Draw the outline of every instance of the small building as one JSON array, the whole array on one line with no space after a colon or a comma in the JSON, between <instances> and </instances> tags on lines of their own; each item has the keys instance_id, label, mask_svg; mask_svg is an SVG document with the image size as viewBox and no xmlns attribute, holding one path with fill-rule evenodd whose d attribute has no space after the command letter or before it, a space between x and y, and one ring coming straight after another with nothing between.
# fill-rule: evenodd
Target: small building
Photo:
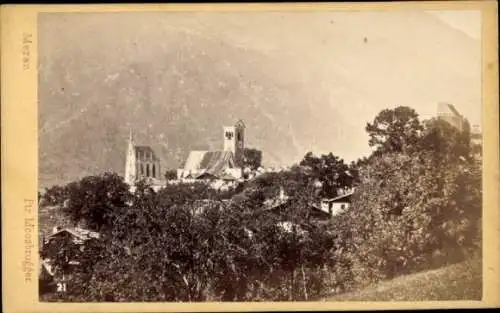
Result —
<instances>
[{"instance_id":1,"label":"small building","mask_svg":"<svg viewBox=\"0 0 500 313\"><path fill-rule=\"evenodd\" d=\"M71 240L74 244L81 245L87 241L93 239L99 239L100 237L99 233L81 228L76 227L74 228L64 228L57 226L53 228L53 233L46 238L44 242L44 246L48 244L52 241L58 238L67 238Z\"/></svg>"},{"instance_id":2,"label":"small building","mask_svg":"<svg viewBox=\"0 0 500 313\"><path fill-rule=\"evenodd\" d=\"M472 150L474 155L480 157L482 154L482 133L480 129L479 125L473 125L472 129L471 130L471 144Z\"/></svg>"},{"instance_id":3,"label":"small building","mask_svg":"<svg viewBox=\"0 0 500 313\"><path fill-rule=\"evenodd\" d=\"M287 214L293 204L293 199L286 195L282 187L280 187L280 191L279 196L275 198L267 199L264 203L264 207L261 212L280 215L283 216ZM307 207L308 213L311 218L318 220L328 220L331 216L316 205L311 202Z\"/></svg>"},{"instance_id":4,"label":"small building","mask_svg":"<svg viewBox=\"0 0 500 313\"><path fill-rule=\"evenodd\" d=\"M465 120L464 118L455 107L454 105L446 103L440 102L437 107L437 116L438 118L447 122L451 125L455 127L460 131L462 131L464 126Z\"/></svg>"},{"instance_id":5,"label":"small building","mask_svg":"<svg viewBox=\"0 0 500 313\"><path fill-rule=\"evenodd\" d=\"M53 233L43 240L40 251L40 259L39 286L41 293L50 292L66 292L68 283L71 279L73 270L80 265L80 261L78 257L79 253L84 253L86 245L90 240L98 240L100 237L99 233L80 228L64 228L57 226L53 228ZM68 242L75 246L69 246L75 248L71 254L75 257L69 257L66 253L66 266L58 270L54 265L51 256L59 254L62 249L62 245L66 245Z\"/></svg>"},{"instance_id":6,"label":"small building","mask_svg":"<svg viewBox=\"0 0 500 313\"><path fill-rule=\"evenodd\" d=\"M482 142L482 133L479 125L473 125L471 131L471 142L474 144L481 144Z\"/></svg>"},{"instance_id":7,"label":"small building","mask_svg":"<svg viewBox=\"0 0 500 313\"><path fill-rule=\"evenodd\" d=\"M352 190L344 194L330 199L326 198L322 199L319 208L322 211L329 214L330 216L334 216L346 210L350 207L352 196L354 192Z\"/></svg>"}]
</instances>

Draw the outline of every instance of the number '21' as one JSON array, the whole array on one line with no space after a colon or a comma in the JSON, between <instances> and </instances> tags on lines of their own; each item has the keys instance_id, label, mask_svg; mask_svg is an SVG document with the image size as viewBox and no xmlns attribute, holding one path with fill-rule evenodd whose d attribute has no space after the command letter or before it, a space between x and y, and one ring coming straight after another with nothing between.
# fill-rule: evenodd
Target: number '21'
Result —
<instances>
[{"instance_id":1,"label":"number '21'","mask_svg":"<svg viewBox=\"0 0 500 313\"><path fill-rule=\"evenodd\" d=\"M66 283L58 283L57 286L57 292L66 292Z\"/></svg>"}]
</instances>

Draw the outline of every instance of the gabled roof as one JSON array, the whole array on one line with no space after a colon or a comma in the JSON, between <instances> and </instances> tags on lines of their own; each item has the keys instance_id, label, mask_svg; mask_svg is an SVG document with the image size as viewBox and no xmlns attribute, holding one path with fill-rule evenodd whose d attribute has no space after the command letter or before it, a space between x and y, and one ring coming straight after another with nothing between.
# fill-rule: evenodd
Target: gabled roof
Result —
<instances>
[{"instance_id":1,"label":"gabled roof","mask_svg":"<svg viewBox=\"0 0 500 313\"><path fill-rule=\"evenodd\" d=\"M188 156L183 166L184 170L196 170L200 169L200 166L203 159L205 155L208 151L191 151Z\"/></svg>"},{"instance_id":2,"label":"gabled roof","mask_svg":"<svg viewBox=\"0 0 500 313\"><path fill-rule=\"evenodd\" d=\"M456 116L460 117L461 115L455 107L454 105L447 103L441 102L439 103L438 104L438 114L450 114L450 113Z\"/></svg>"},{"instance_id":3,"label":"gabled roof","mask_svg":"<svg viewBox=\"0 0 500 313\"><path fill-rule=\"evenodd\" d=\"M263 209L259 210L259 215L260 213L269 212L278 212L283 209L285 209L286 210L288 206L291 202L291 198L281 199L277 198L277 199L265 201L263 208ZM318 206L315 204L311 203L307 206L311 211L312 216L314 216L320 218L329 218L330 216L331 215L325 212Z\"/></svg>"},{"instance_id":4,"label":"gabled roof","mask_svg":"<svg viewBox=\"0 0 500 313\"><path fill-rule=\"evenodd\" d=\"M207 172L214 174L227 165L228 163L233 161L233 156L231 151L208 151L204 156L200 164L200 168L207 169Z\"/></svg>"},{"instance_id":5,"label":"gabled roof","mask_svg":"<svg viewBox=\"0 0 500 313\"><path fill-rule=\"evenodd\" d=\"M342 195L329 199L322 199L322 202L337 202L348 201L351 196L353 195L354 191L351 191L347 193L343 195Z\"/></svg>"},{"instance_id":6,"label":"gabled roof","mask_svg":"<svg viewBox=\"0 0 500 313\"><path fill-rule=\"evenodd\" d=\"M186 161L184 167L185 171L197 172L196 177L205 176L210 176L222 178L227 176L224 172L225 169L234 167L234 162L233 153L230 151L191 151Z\"/></svg>"},{"instance_id":7,"label":"gabled roof","mask_svg":"<svg viewBox=\"0 0 500 313\"><path fill-rule=\"evenodd\" d=\"M83 242L92 239L97 239L100 237L99 233L88 230L87 230L80 228L75 228L71 229L67 228L64 228L54 233L47 237L47 241L62 234L67 233L69 234L80 242Z\"/></svg>"},{"instance_id":8,"label":"gabled roof","mask_svg":"<svg viewBox=\"0 0 500 313\"><path fill-rule=\"evenodd\" d=\"M236 127L241 126L243 128L245 128L245 124L244 124L243 120L239 119L241 120L238 120L235 124L235 126L238 126Z\"/></svg>"}]
</instances>

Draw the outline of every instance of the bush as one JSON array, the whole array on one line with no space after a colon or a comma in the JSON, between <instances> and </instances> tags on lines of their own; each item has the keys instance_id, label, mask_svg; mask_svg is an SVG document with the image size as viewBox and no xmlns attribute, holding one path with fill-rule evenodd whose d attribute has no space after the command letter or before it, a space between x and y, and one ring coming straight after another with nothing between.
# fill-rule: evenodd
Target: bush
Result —
<instances>
[{"instance_id":1,"label":"bush","mask_svg":"<svg viewBox=\"0 0 500 313\"><path fill-rule=\"evenodd\" d=\"M416 271L444 264L437 262L437 254L445 255L441 260L452 263L463 260L465 250L477 244L478 228L481 212L481 194L476 165L472 163L443 164L438 168L434 166L435 159L428 155L412 156L401 154L387 154L375 159L366 169L361 182L353 199L352 209L346 214L352 248L355 253L353 261L353 270L359 283L376 281Z\"/></svg>"}]
</instances>

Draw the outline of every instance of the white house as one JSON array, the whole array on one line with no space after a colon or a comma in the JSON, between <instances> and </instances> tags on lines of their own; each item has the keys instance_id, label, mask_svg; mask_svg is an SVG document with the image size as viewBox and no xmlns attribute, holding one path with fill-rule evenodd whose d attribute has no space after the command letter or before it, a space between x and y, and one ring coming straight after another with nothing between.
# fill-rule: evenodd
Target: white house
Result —
<instances>
[{"instance_id":1,"label":"white house","mask_svg":"<svg viewBox=\"0 0 500 313\"><path fill-rule=\"evenodd\" d=\"M335 216L341 212L346 210L350 207L351 203L351 195L352 197L354 191L349 191L349 192L331 199L322 199L321 202L320 209L325 212L331 215L331 216Z\"/></svg>"}]
</instances>

